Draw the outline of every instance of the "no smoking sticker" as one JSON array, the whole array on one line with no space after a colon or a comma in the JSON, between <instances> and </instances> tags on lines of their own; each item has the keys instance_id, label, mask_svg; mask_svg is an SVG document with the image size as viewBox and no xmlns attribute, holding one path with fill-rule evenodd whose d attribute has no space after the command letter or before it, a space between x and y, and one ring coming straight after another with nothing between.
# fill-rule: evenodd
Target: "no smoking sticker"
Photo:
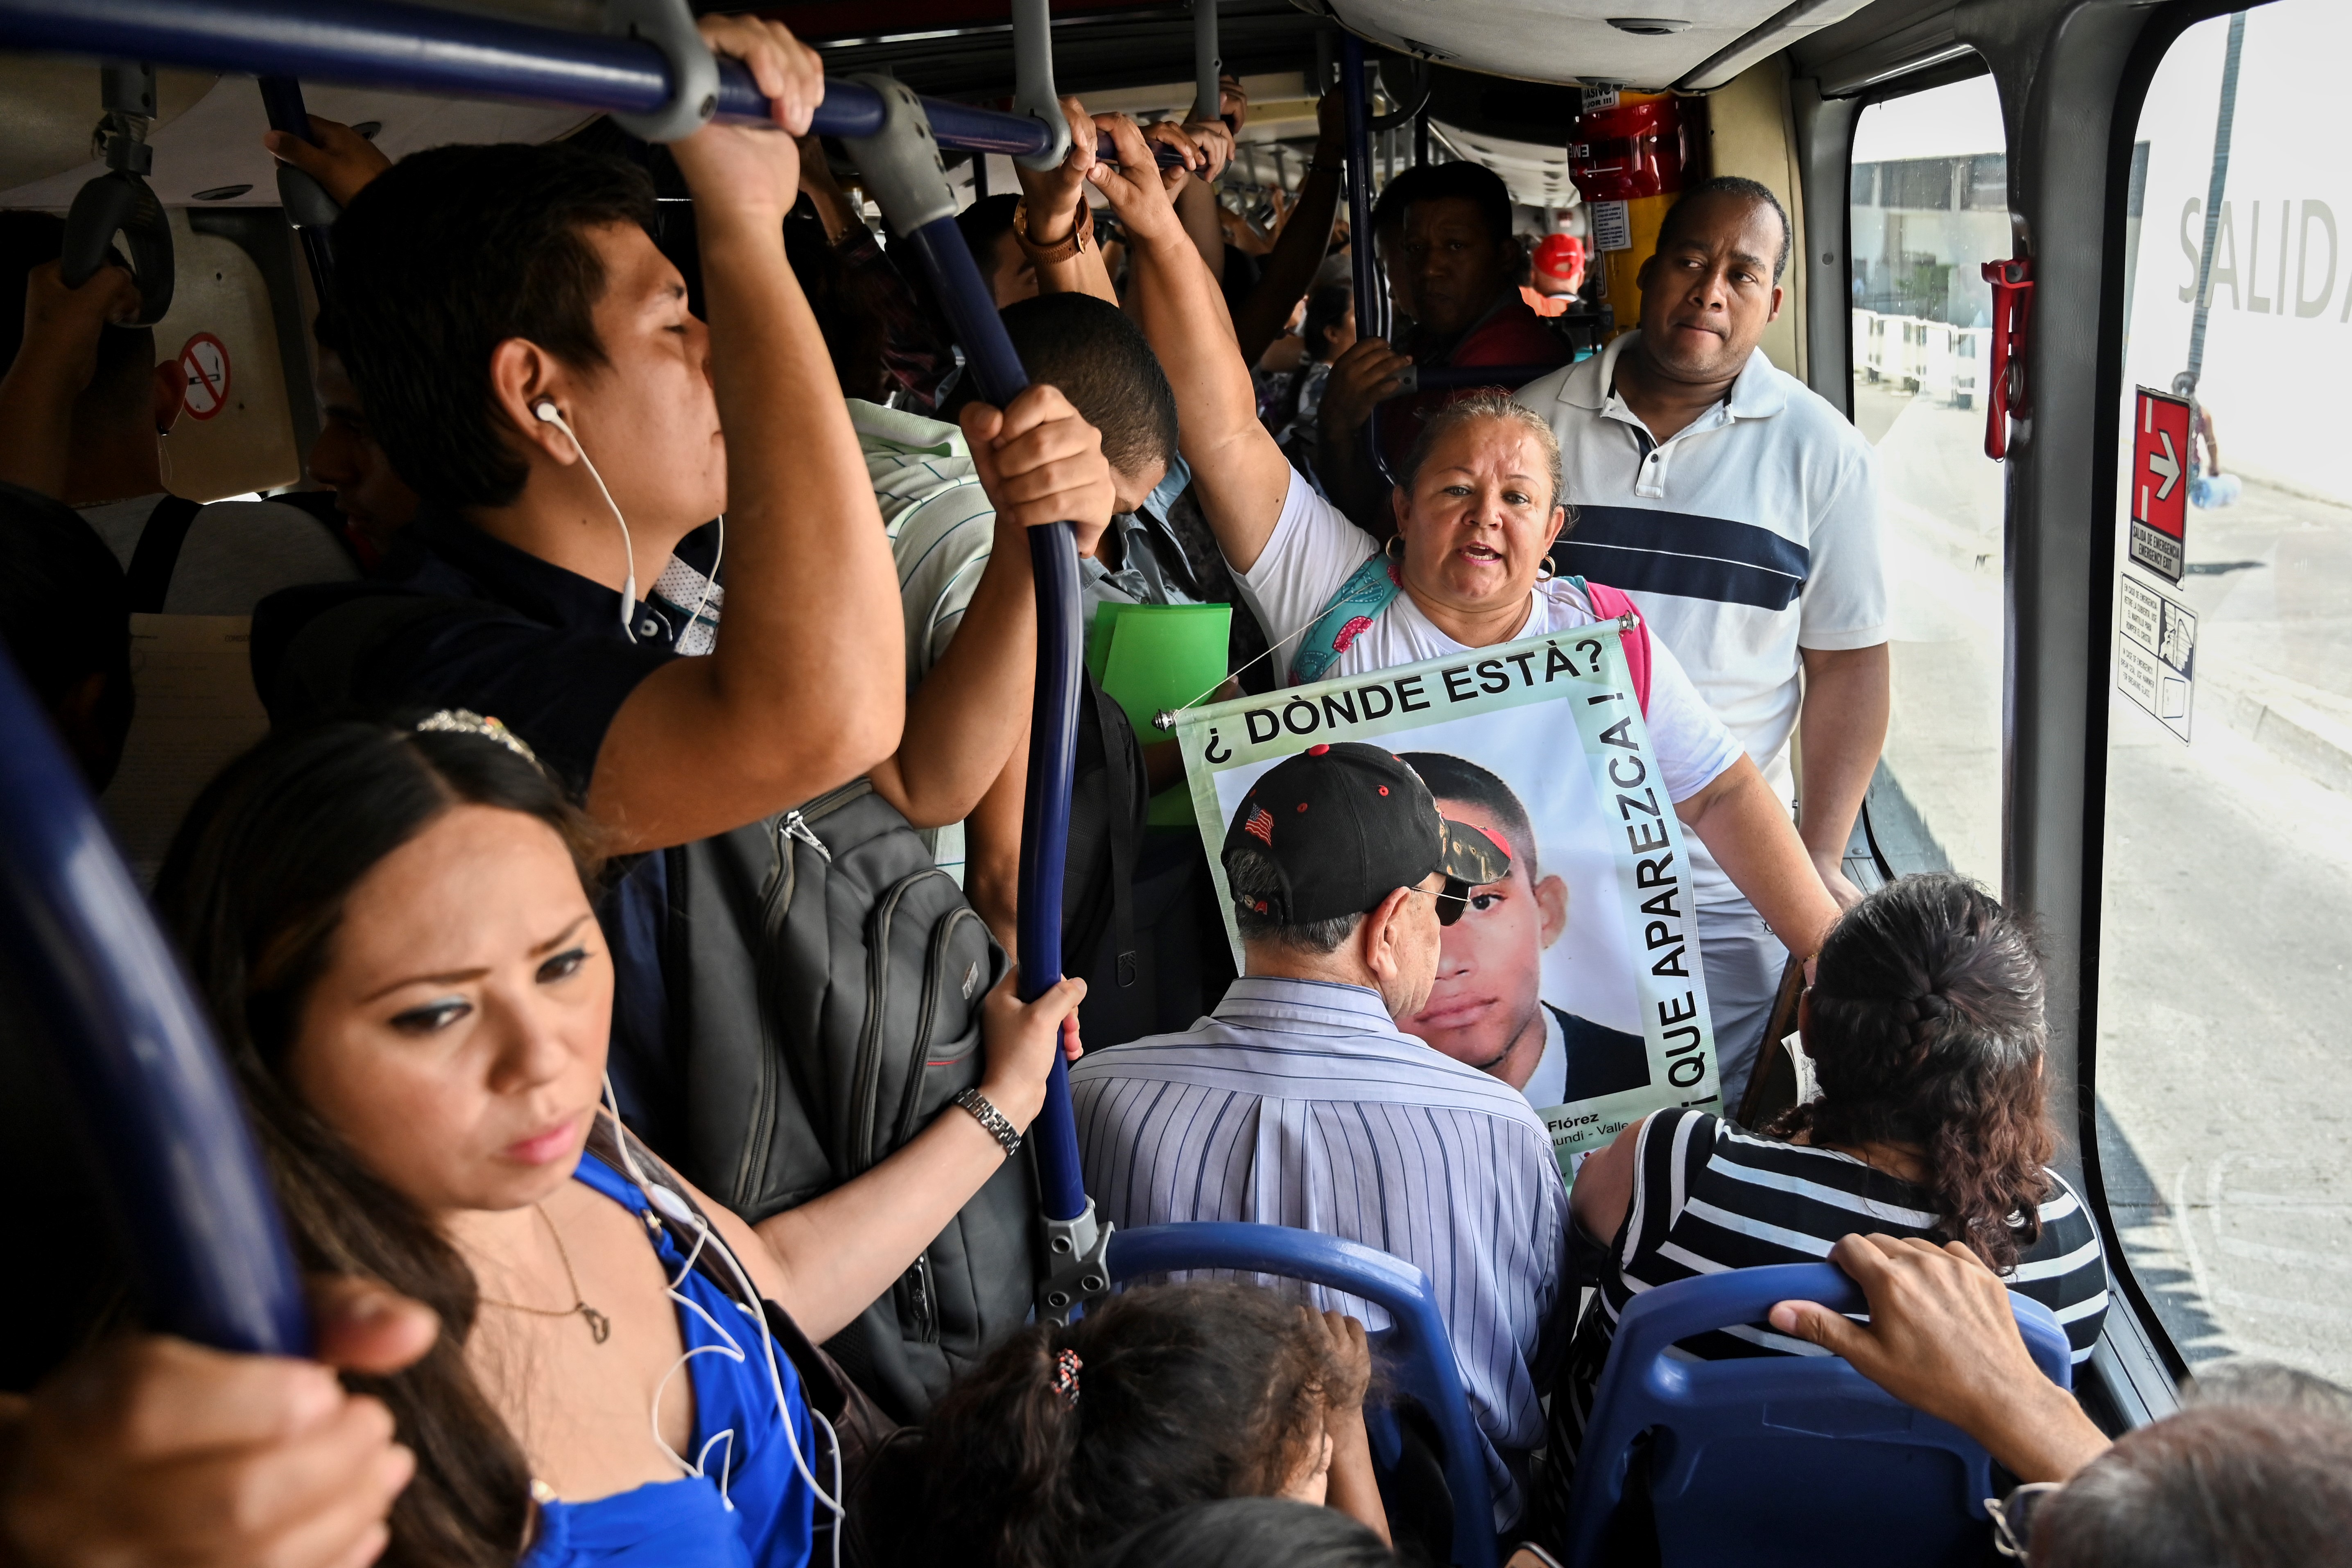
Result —
<instances>
[{"instance_id":1,"label":"no smoking sticker","mask_svg":"<svg viewBox=\"0 0 2352 1568\"><path fill-rule=\"evenodd\" d=\"M231 383L231 366L229 353L222 341L209 332L198 332L190 338L179 353L179 364L187 380L183 409L191 417L201 421L215 418L226 407Z\"/></svg>"}]
</instances>

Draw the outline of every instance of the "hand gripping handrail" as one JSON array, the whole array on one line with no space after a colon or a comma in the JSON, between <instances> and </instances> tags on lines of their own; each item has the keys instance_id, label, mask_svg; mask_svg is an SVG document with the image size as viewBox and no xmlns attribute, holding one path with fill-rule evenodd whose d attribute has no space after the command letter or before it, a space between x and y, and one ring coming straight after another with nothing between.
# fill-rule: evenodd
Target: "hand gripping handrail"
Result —
<instances>
[{"instance_id":1,"label":"hand gripping handrail","mask_svg":"<svg viewBox=\"0 0 2352 1568\"><path fill-rule=\"evenodd\" d=\"M1018 888L1019 994L1032 1000L1063 979L1062 903L1080 684L1082 637L1080 588L1073 528L1066 522L1027 530L1035 585L1038 644ZM992 295L955 223L956 205L920 99L886 76L849 79L875 94L885 106L883 123L872 136L848 138L849 150L900 241L920 258L984 398L1003 407L1026 388L1029 378L995 309ZM1040 1314L1063 1320L1082 1300L1108 1287L1100 1255L1110 1227L1097 1225L1083 1183L1065 1060L1055 1053L1044 1107L1032 1128L1050 1258L1039 1298Z\"/></svg>"},{"instance_id":2,"label":"hand gripping handrail","mask_svg":"<svg viewBox=\"0 0 2352 1568\"><path fill-rule=\"evenodd\" d=\"M0 0L0 47L151 61L157 64L441 93L570 105L624 115L656 115L672 104L674 72L661 47L645 38L572 31L394 0ZM928 99L922 101L930 133L945 147L1032 157L1042 155L1055 140L1047 118ZM883 100L871 84L832 79L812 127L818 134L870 139L884 126ZM764 123L768 104L739 61L719 60L717 119ZM1097 143L1102 156L1116 155L1106 136Z\"/></svg>"},{"instance_id":3,"label":"hand gripping handrail","mask_svg":"<svg viewBox=\"0 0 2352 1568\"><path fill-rule=\"evenodd\" d=\"M1435 1424L1444 1450L1442 1464L1454 1504L1454 1568L1494 1568L1496 1548L1483 1443L1472 1422L1453 1348L1426 1274L1409 1262L1354 1242L1322 1234L1271 1225L1211 1222L1157 1225L1119 1231L1110 1240L1107 1258L1110 1278L1122 1281L1186 1270L1225 1269L1305 1281L1362 1298L1387 1310L1394 1328L1383 1349L1397 1387L1414 1399Z\"/></svg>"},{"instance_id":4,"label":"hand gripping handrail","mask_svg":"<svg viewBox=\"0 0 2352 1568\"><path fill-rule=\"evenodd\" d=\"M299 1355L310 1349L309 1318L276 1202L231 1079L180 969L43 710L9 658L0 652L0 932L17 980L44 1019L68 1081L105 1150L104 1171L131 1236L152 1326L222 1350Z\"/></svg>"},{"instance_id":5,"label":"hand gripping handrail","mask_svg":"<svg viewBox=\"0 0 2352 1568\"><path fill-rule=\"evenodd\" d=\"M341 209L314 177L289 163L279 163L275 173L281 205L290 226L299 234L315 289L322 303L331 300L333 264L331 230ZM257 83L271 128L317 146L299 79L291 77L261 76Z\"/></svg>"}]
</instances>

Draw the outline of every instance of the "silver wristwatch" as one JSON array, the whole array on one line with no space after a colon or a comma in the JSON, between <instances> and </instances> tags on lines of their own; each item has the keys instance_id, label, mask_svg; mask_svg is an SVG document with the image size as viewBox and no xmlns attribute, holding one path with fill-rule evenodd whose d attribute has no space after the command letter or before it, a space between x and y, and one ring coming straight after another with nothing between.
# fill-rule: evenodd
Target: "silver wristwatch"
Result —
<instances>
[{"instance_id":1,"label":"silver wristwatch","mask_svg":"<svg viewBox=\"0 0 2352 1568\"><path fill-rule=\"evenodd\" d=\"M1008 1159L1017 1154L1023 1141L1022 1136L998 1110L975 1088L967 1088L954 1096L952 1103L968 1111L1002 1146Z\"/></svg>"}]
</instances>

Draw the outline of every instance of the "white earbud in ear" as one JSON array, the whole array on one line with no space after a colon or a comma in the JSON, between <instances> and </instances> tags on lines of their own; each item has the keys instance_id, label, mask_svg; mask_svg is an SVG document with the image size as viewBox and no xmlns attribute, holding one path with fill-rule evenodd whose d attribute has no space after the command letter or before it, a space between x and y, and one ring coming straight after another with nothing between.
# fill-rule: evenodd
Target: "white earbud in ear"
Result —
<instances>
[{"instance_id":1,"label":"white earbud in ear","mask_svg":"<svg viewBox=\"0 0 2352 1568\"><path fill-rule=\"evenodd\" d=\"M556 426L571 439L580 460L593 479L620 528L625 548L625 578L620 605L620 625L632 644L637 640L632 623L637 597L637 585L635 571L634 551L626 521L578 437L551 397L542 395L530 405L532 413L540 421Z\"/></svg>"}]
</instances>

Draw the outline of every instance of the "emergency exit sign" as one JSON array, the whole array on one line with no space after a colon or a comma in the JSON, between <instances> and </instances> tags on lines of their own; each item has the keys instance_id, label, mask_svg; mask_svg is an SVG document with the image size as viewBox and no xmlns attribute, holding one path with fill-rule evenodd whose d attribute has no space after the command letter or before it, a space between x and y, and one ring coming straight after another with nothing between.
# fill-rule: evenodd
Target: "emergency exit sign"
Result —
<instances>
[{"instance_id":1,"label":"emergency exit sign","mask_svg":"<svg viewBox=\"0 0 2352 1568\"><path fill-rule=\"evenodd\" d=\"M2190 484L2191 405L2187 399L2139 386L2135 407L2133 463L2130 477L2130 555L2132 560L2177 584L2182 580L2185 554L2185 531Z\"/></svg>"}]
</instances>

